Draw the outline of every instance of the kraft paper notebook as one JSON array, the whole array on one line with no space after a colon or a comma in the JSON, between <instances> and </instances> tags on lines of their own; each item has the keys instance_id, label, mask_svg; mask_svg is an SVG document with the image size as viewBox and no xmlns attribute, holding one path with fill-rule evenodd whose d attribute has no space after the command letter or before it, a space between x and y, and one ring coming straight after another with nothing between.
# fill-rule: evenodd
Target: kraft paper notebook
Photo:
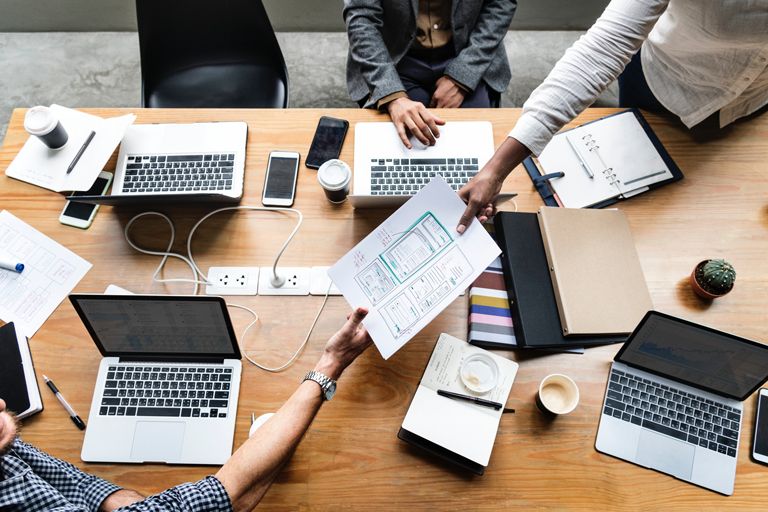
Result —
<instances>
[{"instance_id":1,"label":"kraft paper notebook","mask_svg":"<svg viewBox=\"0 0 768 512\"><path fill-rule=\"evenodd\" d=\"M651 300L627 220L623 212L613 209L577 209L542 207L538 213L538 218L562 328L564 335L607 334L630 333L649 309L653 309Z\"/></svg>"}]
</instances>

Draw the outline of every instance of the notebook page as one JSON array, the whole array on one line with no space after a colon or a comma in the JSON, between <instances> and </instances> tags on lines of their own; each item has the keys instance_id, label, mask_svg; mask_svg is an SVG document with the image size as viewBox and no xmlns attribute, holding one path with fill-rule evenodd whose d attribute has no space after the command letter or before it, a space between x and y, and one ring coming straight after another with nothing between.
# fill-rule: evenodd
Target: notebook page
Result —
<instances>
[{"instance_id":1,"label":"notebook page","mask_svg":"<svg viewBox=\"0 0 768 512\"><path fill-rule=\"evenodd\" d=\"M619 190L624 194L652 184L672 178L672 174L632 111L617 115L612 116L579 128L567 134L573 134L571 140L583 154L585 159L596 172L600 171L615 179Z\"/></svg>"},{"instance_id":2,"label":"notebook page","mask_svg":"<svg viewBox=\"0 0 768 512\"><path fill-rule=\"evenodd\" d=\"M617 196L621 193L596 166L590 165L595 178L591 178L582 167L573 147L569 143L567 136L577 140L580 138L579 132L584 128L577 128L557 135L552 139L538 158L542 168L548 173L561 171L565 173L563 177L550 180L552 187L564 206L575 208L584 208ZM587 159L588 151L584 150L581 153L585 161L590 162ZM583 144L580 149L584 149Z\"/></svg>"}]
</instances>

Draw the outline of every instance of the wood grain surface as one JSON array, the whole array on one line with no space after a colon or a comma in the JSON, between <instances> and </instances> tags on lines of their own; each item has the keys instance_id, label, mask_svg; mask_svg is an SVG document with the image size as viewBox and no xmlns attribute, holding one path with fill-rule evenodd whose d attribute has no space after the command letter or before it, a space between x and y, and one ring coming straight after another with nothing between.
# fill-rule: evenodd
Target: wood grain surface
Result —
<instances>
[{"instance_id":1,"label":"wood grain surface","mask_svg":"<svg viewBox=\"0 0 768 512\"><path fill-rule=\"evenodd\" d=\"M508 404L518 412L503 416L489 467L482 478L465 475L404 444L395 437L435 341L441 332L466 338L467 297L461 297L386 363L373 348L363 355L341 378L336 398L323 407L301 445L261 504L267 510L423 510L582 509L764 509L768 500L768 469L749 460L756 397L747 399L734 496L726 497L596 452L594 442L609 364L619 346L588 349L584 355L504 353L521 364ZM685 174L685 180L618 204L629 218L655 309L764 342L768 334L768 116L736 124L720 139L701 144L670 119L647 115L651 125ZM75 291L100 293L110 282L140 293L192 293L189 284L158 285L150 280L159 258L134 253L123 240L123 227L138 209L102 207L90 229L84 231L61 225L57 218L65 202L61 195L0 175L0 206L94 264ZM244 205L259 205L269 151L292 150L306 155L320 115L349 119L351 126L340 158L353 164L354 124L359 121L386 121L384 115L361 110L187 110L85 109L89 113L107 117L135 111L138 123L243 120L249 124ZM386 211L355 211L348 203L337 206L327 203L312 171L301 164L295 207L305 214L305 223L281 260L281 265L331 265L390 214ZM216 467L88 464L79 460L83 437L41 382L45 411L25 421L22 438L90 472L147 494L215 472ZM30 342L38 376L49 374L84 419L88 414L100 355L69 303L63 302ZM213 217L200 229L192 247L199 266L267 266L295 220L278 213L240 212ZM270 374L244 363L235 442L238 447L247 436L251 413L274 411L295 388L301 376L314 364L326 339L340 326L349 307L341 297L332 297L306 349L295 365L281 374ZM291 355L304 336L322 297L236 297L230 301L256 308L262 320L240 344L246 352L267 364L279 364ZM581 388L581 403L571 415L549 422L536 411L533 399L539 380L552 371L571 375ZM723 257L734 263L738 275L733 293L710 303L695 298L686 281L698 260ZM447 120L492 120L496 145L500 144L520 114L518 109L440 111ZM24 109L14 111L0 155L0 170L5 170L28 136L23 129ZM518 168L505 183L505 191L516 191L520 211L534 212L542 204L526 174ZM175 222L179 238L174 247L181 252L188 229L212 206L161 207ZM162 221L149 219L134 227L135 240L145 247L165 248L169 233ZM171 261L163 276L190 277L187 267ZM577 119L578 124L607 115L613 110L591 108ZM251 320L246 312L231 311L238 333ZM114 169L114 156L106 167Z\"/></svg>"}]
</instances>

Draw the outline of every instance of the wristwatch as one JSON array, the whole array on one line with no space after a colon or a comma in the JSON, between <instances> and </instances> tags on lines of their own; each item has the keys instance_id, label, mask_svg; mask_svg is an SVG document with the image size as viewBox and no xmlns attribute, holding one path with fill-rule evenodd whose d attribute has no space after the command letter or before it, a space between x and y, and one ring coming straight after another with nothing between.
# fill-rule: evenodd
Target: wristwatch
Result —
<instances>
[{"instance_id":1,"label":"wristwatch","mask_svg":"<svg viewBox=\"0 0 768 512\"><path fill-rule=\"evenodd\" d=\"M327 401L332 399L336 391L337 382L323 374L314 370L310 370L304 377L302 381L311 380L317 383L322 388L324 399Z\"/></svg>"}]
</instances>

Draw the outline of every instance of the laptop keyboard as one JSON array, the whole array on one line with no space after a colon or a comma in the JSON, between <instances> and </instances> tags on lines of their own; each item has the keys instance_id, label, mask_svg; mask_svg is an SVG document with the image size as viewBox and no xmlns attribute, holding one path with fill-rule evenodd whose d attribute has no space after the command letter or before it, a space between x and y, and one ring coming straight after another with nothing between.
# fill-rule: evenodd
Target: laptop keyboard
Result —
<instances>
[{"instance_id":1,"label":"laptop keyboard","mask_svg":"<svg viewBox=\"0 0 768 512\"><path fill-rule=\"evenodd\" d=\"M458 190L478 172L478 158L448 158L430 159L423 158L419 159L371 159L371 195L413 195L437 175L441 175L454 190Z\"/></svg>"},{"instance_id":2,"label":"laptop keyboard","mask_svg":"<svg viewBox=\"0 0 768 512\"><path fill-rule=\"evenodd\" d=\"M608 415L731 457L736 457L741 411L727 405L668 386L657 383L616 369L612 369L603 414Z\"/></svg>"},{"instance_id":3,"label":"laptop keyboard","mask_svg":"<svg viewBox=\"0 0 768 512\"><path fill-rule=\"evenodd\" d=\"M128 155L123 183L122 192L128 194L148 192L183 192L206 191L227 191L232 188L235 154L215 153L204 154L170 155Z\"/></svg>"},{"instance_id":4,"label":"laptop keyboard","mask_svg":"<svg viewBox=\"0 0 768 512\"><path fill-rule=\"evenodd\" d=\"M109 365L99 411L99 416L129 416L226 418L228 413L232 372L232 368L217 366L178 365L150 366L131 364Z\"/></svg>"}]
</instances>

